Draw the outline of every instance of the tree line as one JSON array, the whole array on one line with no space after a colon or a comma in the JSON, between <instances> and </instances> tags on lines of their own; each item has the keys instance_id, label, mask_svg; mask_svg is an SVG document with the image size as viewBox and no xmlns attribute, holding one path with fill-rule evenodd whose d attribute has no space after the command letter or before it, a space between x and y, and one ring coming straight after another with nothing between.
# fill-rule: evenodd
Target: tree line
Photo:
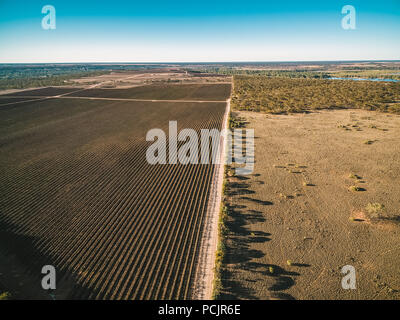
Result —
<instances>
[{"instance_id":1,"label":"tree line","mask_svg":"<svg viewBox=\"0 0 400 320\"><path fill-rule=\"evenodd\" d=\"M251 111L275 113L282 113L303 112L308 110L321 109L356 108L370 110L378 110L388 112L400 113L400 83L344 80L335 80L299 78L283 78L279 77L273 78L261 75L250 76L236 75L234 78L235 87L232 97L232 104L234 109Z\"/></svg>"}]
</instances>

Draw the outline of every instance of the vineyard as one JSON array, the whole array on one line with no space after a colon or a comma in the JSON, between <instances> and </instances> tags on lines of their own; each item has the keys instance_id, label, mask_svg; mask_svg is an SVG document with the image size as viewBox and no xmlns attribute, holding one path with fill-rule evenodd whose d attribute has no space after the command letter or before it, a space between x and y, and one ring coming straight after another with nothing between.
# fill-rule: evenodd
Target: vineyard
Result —
<instances>
[{"instance_id":1,"label":"vineyard","mask_svg":"<svg viewBox=\"0 0 400 320\"><path fill-rule=\"evenodd\" d=\"M183 299L191 297L211 181L215 169L214 165L151 165L146 162L146 150L151 143L145 140L148 129L159 128L168 133L168 121L177 120L179 130L185 128L202 129L221 128L230 89L230 85L216 85L211 91L199 87L186 90L163 88L153 96L146 92L145 98L209 100L214 102L177 102L117 101L57 98L3 105L2 100L9 102L12 98L0 97L0 150L1 183L0 188L0 253L14 257L40 288L41 269L43 265L54 265L57 271L57 288L54 293L56 298L81 299ZM69 92L48 87L40 92L26 92L32 96L48 96ZM111 90L96 89L96 96L109 96ZM135 96L114 90L113 96Z\"/></svg>"},{"instance_id":2,"label":"vineyard","mask_svg":"<svg viewBox=\"0 0 400 320\"><path fill-rule=\"evenodd\" d=\"M81 92L71 93L70 96L80 96L110 98L116 98L145 99L176 100L225 100L230 94L230 84L205 84L201 85L195 84L182 84L178 85L154 85L142 86L126 89L113 89L109 90L101 89L91 89Z\"/></svg>"}]
</instances>

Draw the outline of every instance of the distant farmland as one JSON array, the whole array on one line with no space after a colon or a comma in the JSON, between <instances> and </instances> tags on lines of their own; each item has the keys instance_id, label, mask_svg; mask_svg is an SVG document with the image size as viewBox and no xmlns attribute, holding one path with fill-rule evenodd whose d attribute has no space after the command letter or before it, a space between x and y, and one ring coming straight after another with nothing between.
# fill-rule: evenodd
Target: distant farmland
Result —
<instances>
[{"instance_id":1,"label":"distant farmland","mask_svg":"<svg viewBox=\"0 0 400 320\"><path fill-rule=\"evenodd\" d=\"M145 140L147 131L153 128L160 128L167 132L169 120L177 120L179 129L192 128L198 131L203 128L221 128L230 89L229 83L220 85L160 86L157 91L153 86L123 90L91 89L75 93L84 96L184 100L205 100L222 102L178 102L117 101L57 98L11 104L13 98L0 95L0 165L1 169L0 198L0 253L7 257L12 257L18 268L35 280L40 291L40 270L44 264L54 265L57 270L57 283L56 298L89 299L182 299L191 297L203 225L215 165L151 165L146 162L145 154L150 143ZM45 88L41 90L25 92L27 96L52 96L71 92L64 89ZM12 288L24 299L23 288ZM6 287L13 284L0 276L0 282L5 281Z\"/></svg>"},{"instance_id":2,"label":"distant farmland","mask_svg":"<svg viewBox=\"0 0 400 320\"><path fill-rule=\"evenodd\" d=\"M206 84L202 85L194 84L183 84L179 85L157 85L141 86L128 89L89 89L84 91L68 94L72 96L100 97L105 98L121 98L144 99L156 99L179 100L225 100L230 94L230 84Z\"/></svg>"}]
</instances>

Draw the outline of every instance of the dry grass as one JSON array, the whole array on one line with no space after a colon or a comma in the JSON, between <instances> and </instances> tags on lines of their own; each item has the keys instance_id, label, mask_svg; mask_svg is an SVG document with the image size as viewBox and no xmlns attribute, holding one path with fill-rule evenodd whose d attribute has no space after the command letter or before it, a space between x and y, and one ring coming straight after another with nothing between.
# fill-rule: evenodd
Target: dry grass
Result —
<instances>
[{"instance_id":1,"label":"dry grass","mask_svg":"<svg viewBox=\"0 0 400 320\"><path fill-rule=\"evenodd\" d=\"M227 251L224 263L223 293L225 298L254 299L400 299L400 292L376 291L372 278L378 273L391 288L400 287L398 272L399 259L398 242L400 230L398 226L398 201L400 193L400 163L392 160L397 158L396 144L400 145L400 116L394 115L388 119L386 114L361 110L336 110L294 115L266 115L252 112L240 112L239 116L246 118L248 128L254 128L257 136L255 154L256 163L254 173L241 179L235 178L238 187L233 187L228 202L233 211L229 218L227 238ZM340 290L340 267L346 264L354 265L362 276L357 281L361 290ZM384 132L379 130L347 131L336 129L338 123L347 124L353 119L363 119L363 128L372 120L378 126L384 125L391 130ZM308 164L301 174L289 174L287 170L295 169L296 164ZM369 210L376 211L383 218L372 220L365 206L370 202ZM371 148L364 146L361 142L367 139L380 141ZM287 201L287 195L301 194ZM385 203L384 211L380 211L382 207L373 203Z\"/></svg>"}]
</instances>

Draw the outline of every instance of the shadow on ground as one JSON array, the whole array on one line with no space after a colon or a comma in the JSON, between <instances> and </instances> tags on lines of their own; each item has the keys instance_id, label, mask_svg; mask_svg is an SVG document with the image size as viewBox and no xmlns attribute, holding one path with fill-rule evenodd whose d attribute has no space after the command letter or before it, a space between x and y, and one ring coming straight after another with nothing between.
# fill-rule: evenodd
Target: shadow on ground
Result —
<instances>
[{"instance_id":1,"label":"shadow on ground","mask_svg":"<svg viewBox=\"0 0 400 320\"><path fill-rule=\"evenodd\" d=\"M42 241L37 237L29 236L27 232L8 222L0 218L0 253L4 261L0 261L2 270L5 270L2 275L4 279L1 286L3 291L10 291L12 299L30 300L31 299L77 299L89 297L93 292L92 290L79 284L77 282L74 274L65 268L58 266L56 262L57 258L39 248ZM42 278L46 275L41 273L42 269L44 265L53 265L56 269L56 290L44 290L41 284Z\"/></svg>"},{"instance_id":2,"label":"shadow on ground","mask_svg":"<svg viewBox=\"0 0 400 320\"><path fill-rule=\"evenodd\" d=\"M282 292L292 287L295 283L295 278L300 275L299 272L289 271L277 265L255 262L252 260L264 257L265 253L260 250L252 249L251 243L265 243L271 240L271 234L263 231L256 231L248 229L250 224L267 221L261 211L250 209L242 203L245 201L250 201L265 206L272 206L272 202L249 197L255 191L249 190L250 185L244 181L248 179L238 178L236 177L231 179L227 187L227 196L236 196L236 199L245 200L239 204L228 206L228 212L229 218L226 224L228 230L226 244L226 252L224 258L224 267L221 274L222 279L222 289L218 299L260 299L259 294L252 288L251 283L258 281L251 279L243 279L237 280L235 277L235 269L241 270L245 270L254 275L259 275L263 278L268 277L267 283L272 283L268 286L264 299L294 300L295 298L289 294ZM293 263L292 266L297 267L309 267L310 265ZM260 175L254 174L255 178Z\"/></svg>"}]
</instances>

